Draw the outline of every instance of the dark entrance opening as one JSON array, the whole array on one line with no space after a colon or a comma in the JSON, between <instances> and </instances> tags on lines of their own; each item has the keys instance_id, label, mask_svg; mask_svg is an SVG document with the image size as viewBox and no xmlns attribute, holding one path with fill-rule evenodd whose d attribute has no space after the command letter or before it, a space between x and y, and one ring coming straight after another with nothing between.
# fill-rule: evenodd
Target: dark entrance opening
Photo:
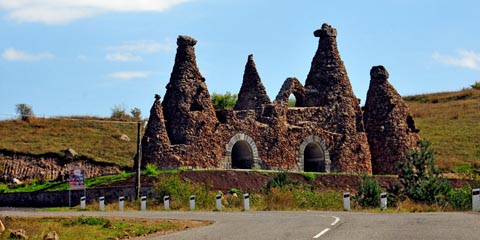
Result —
<instances>
[{"instance_id":1,"label":"dark entrance opening","mask_svg":"<svg viewBox=\"0 0 480 240\"><path fill-rule=\"evenodd\" d=\"M247 141L242 140L237 142L236 142L232 149L231 157L232 161L232 168L241 169L252 169L253 165L253 153L252 149L248 143Z\"/></svg>"},{"instance_id":2,"label":"dark entrance opening","mask_svg":"<svg viewBox=\"0 0 480 240\"><path fill-rule=\"evenodd\" d=\"M307 145L304 152L304 171L307 172L325 172L325 156L324 152L322 148L319 143L312 142Z\"/></svg>"}]
</instances>

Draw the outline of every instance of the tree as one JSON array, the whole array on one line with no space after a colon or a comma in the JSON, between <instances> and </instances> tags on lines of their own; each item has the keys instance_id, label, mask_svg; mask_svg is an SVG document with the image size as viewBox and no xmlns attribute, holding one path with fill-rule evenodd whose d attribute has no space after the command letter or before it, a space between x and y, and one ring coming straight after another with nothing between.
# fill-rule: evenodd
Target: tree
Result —
<instances>
[{"instance_id":1,"label":"tree","mask_svg":"<svg viewBox=\"0 0 480 240\"><path fill-rule=\"evenodd\" d=\"M34 114L31 106L21 103L23 104L16 104L16 113L20 115L20 119L24 121L28 121L31 120L32 117L34 117Z\"/></svg>"},{"instance_id":2,"label":"tree","mask_svg":"<svg viewBox=\"0 0 480 240\"><path fill-rule=\"evenodd\" d=\"M111 118L114 119L121 120L125 120L130 119L130 117L126 112L125 107L119 105L115 105L112 109L112 111Z\"/></svg>"},{"instance_id":3,"label":"tree","mask_svg":"<svg viewBox=\"0 0 480 240\"><path fill-rule=\"evenodd\" d=\"M439 203L445 203L447 195L451 189L450 183L447 180L440 176L440 172L435 165L434 151L429 148L431 144L426 140L421 140L418 144L418 149L411 152L407 157L407 161L404 163L400 163L400 167L401 171L398 177L404 189L405 194L411 199L415 201L431 204L436 202Z\"/></svg>"},{"instance_id":4,"label":"tree","mask_svg":"<svg viewBox=\"0 0 480 240\"><path fill-rule=\"evenodd\" d=\"M211 97L213 106L216 110L227 109L232 109L235 105L237 101L238 97L238 95L236 94L232 94L229 92L224 93L226 94L219 94L214 92Z\"/></svg>"},{"instance_id":5,"label":"tree","mask_svg":"<svg viewBox=\"0 0 480 240\"><path fill-rule=\"evenodd\" d=\"M130 112L132 116L132 118L136 121L140 121L141 119L141 110L138 108L133 108L133 110L132 108Z\"/></svg>"},{"instance_id":6,"label":"tree","mask_svg":"<svg viewBox=\"0 0 480 240\"><path fill-rule=\"evenodd\" d=\"M475 89L480 90L480 82L476 81L478 82L476 82L472 85L471 86L472 89Z\"/></svg>"}]
</instances>

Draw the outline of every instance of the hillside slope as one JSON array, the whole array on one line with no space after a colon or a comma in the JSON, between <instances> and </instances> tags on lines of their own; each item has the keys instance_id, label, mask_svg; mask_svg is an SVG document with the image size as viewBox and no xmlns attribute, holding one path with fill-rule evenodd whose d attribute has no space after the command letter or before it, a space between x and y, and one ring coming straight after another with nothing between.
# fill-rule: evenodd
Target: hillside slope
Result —
<instances>
[{"instance_id":1,"label":"hillside slope","mask_svg":"<svg viewBox=\"0 0 480 240\"><path fill-rule=\"evenodd\" d=\"M450 169L464 165L470 165L476 169L480 169L480 90L476 89L466 89L459 91L417 95L404 97L413 114L417 126L420 130L421 137L430 141L435 152L436 159L439 166L444 169Z\"/></svg>"},{"instance_id":2,"label":"hillside slope","mask_svg":"<svg viewBox=\"0 0 480 240\"><path fill-rule=\"evenodd\" d=\"M72 117L70 118L33 118L30 122L26 122L19 120L12 120L0 121L0 150L6 150L29 155L41 155L48 154L62 156L67 148L73 148L82 158L91 159L100 162L107 162L116 164L123 167L132 167L136 149L137 124L132 123L108 121L112 119L103 119L91 117ZM122 140L121 135L127 135L130 141Z\"/></svg>"}]
</instances>

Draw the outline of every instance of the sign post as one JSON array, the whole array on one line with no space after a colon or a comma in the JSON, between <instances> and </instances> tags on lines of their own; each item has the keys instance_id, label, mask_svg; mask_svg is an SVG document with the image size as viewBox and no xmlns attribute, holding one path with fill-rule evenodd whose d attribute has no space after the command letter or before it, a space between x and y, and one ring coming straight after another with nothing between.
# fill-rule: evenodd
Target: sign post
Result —
<instances>
[{"instance_id":1,"label":"sign post","mask_svg":"<svg viewBox=\"0 0 480 240\"><path fill-rule=\"evenodd\" d=\"M85 184L86 180L85 174L86 172L84 167L74 167L70 169L69 180L69 207L71 207L71 191L74 190L84 190L84 195L82 196L86 197L86 188Z\"/></svg>"},{"instance_id":2,"label":"sign post","mask_svg":"<svg viewBox=\"0 0 480 240\"><path fill-rule=\"evenodd\" d=\"M382 193L380 194L381 202L381 209L383 210L387 209L387 193Z\"/></svg>"},{"instance_id":3,"label":"sign post","mask_svg":"<svg viewBox=\"0 0 480 240\"><path fill-rule=\"evenodd\" d=\"M86 208L86 198L87 197L83 196L80 198L80 208L81 210L85 210Z\"/></svg>"},{"instance_id":4,"label":"sign post","mask_svg":"<svg viewBox=\"0 0 480 240\"><path fill-rule=\"evenodd\" d=\"M350 211L350 193L348 192L344 192L343 196L343 200L344 210L346 211Z\"/></svg>"},{"instance_id":5,"label":"sign post","mask_svg":"<svg viewBox=\"0 0 480 240\"><path fill-rule=\"evenodd\" d=\"M99 198L99 210L103 212L105 209L105 201L104 203L105 197L103 196Z\"/></svg>"},{"instance_id":6,"label":"sign post","mask_svg":"<svg viewBox=\"0 0 480 240\"><path fill-rule=\"evenodd\" d=\"M472 210L475 211L480 211L480 188L475 188L477 189L472 189Z\"/></svg>"},{"instance_id":7,"label":"sign post","mask_svg":"<svg viewBox=\"0 0 480 240\"><path fill-rule=\"evenodd\" d=\"M146 206L147 196L142 196L141 199L141 211L146 211Z\"/></svg>"},{"instance_id":8,"label":"sign post","mask_svg":"<svg viewBox=\"0 0 480 240\"><path fill-rule=\"evenodd\" d=\"M119 198L119 211L123 211L124 209L124 198L125 197L121 196Z\"/></svg>"},{"instance_id":9,"label":"sign post","mask_svg":"<svg viewBox=\"0 0 480 240\"><path fill-rule=\"evenodd\" d=\"M195 196L193 195L191 195L189 199L190 201L190 210L194 210L195 208Z\"/></svg>"},{"instance_id":10,"label":"sign post","mask_svg":"<svg viewBox=\"0 0 480 240\"><path fill-rule=\"evenodd\" d=\"M217 195L216 196L216 210L221 211L222 209L221 199L221 195L219 194Z\"/></svg>"},{"instance_id":11,"label":"sign post","mask_svg":"<svg viewBox=\"0 0 480 240\"><path fill-rule=\"evenodd\" d=\"M169 210L170 208L169 204L170 200L170 196L164 196L163 201L164 199L164 206L165 210Z\"/></svg>"},{"instance_id":12,"label":"sign post","mask_svg":"<svg viewBox=\"0 0 480 240\"><path fill-rule=\"evenodd\" d=\"M250 203L249 198L250 197L248 193L247 193L243 195L244 199L244 211L249 211L250 207Z\"/></svg>"}]
</instances>

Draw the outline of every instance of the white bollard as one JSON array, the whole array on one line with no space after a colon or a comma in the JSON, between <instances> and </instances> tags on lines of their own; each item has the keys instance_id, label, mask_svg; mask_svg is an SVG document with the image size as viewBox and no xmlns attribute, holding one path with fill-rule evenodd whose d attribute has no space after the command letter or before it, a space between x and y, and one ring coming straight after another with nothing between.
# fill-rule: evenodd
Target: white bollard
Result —
<instances>
[{"instance_id":1,"label":"white bollard","mask_svg":"<svg viewBox=\"0 0 480 240\"><path fill-rule=\"evenodd\" d=\"M244 199L244 211L249 211L250 207L250 203L249 198L250 197L248 193L247 193L243 195Z\"/></svg>"},{"instance_id":2,"label":"white bollard","mask_svg":"<svg viewBox=\"0 0 480 240\"><path fill-rule=\"evenodd\" d=\"M472 189L472 210L475 211L480 211L480 188L475 188L477 189Z\"/></svg>"},{"instance_id":3,"label":"white bollard","mask_svg":"<svg viewBox=\"0 0 480 240\"><path fill-rule=\"evenodd\" d=\"M147 196L142 196L141 199L141 211L146 211L146 206Z\"/></svg>"},{"instance_id":4,"label":"white bollard","mask_svg":"<svg viewBox=\"0 0 480 240\"><path fill-rule=\"evenodd\" d=\"M351 207L350 209L350 193L348 192L344 192L343 195L343 206L345 207L343 207L345 211L350 211Z\"/></svg>"},{"instance_id":5,"label":"white bollard","mask_svg":"<svg viewBox=\"0 0 480 240\"><path fill-rule=\"evenodd\" d=\"M381 193L380 196L381 202L381 206L380 206L382 210L388 209L387 208L387 193Z\"/></svg>"},{"instance_id":6,"label":"white bollard","mask_svg":"<svg viewBox=\"0 0 480 240\"><path fill-rule=\"evenodd\" d=\"M221 197L223 197L219 194L217 195L216 196L216 210L221 211L222 209Z\"/></svg>"},{"instance_id":7,"label":"white bollard","mask_svg":"<svg viewBox=\"0 0 480 240\"><path fill-rule=\"evenodd\" d=\"M125 197L121 196L119 198L119 211L124 211L124 198Z\"/></svg>"},{"instance_id":8,"label":"white bollard","mask_svg":"<svg viewBox=\"0 0 480 240\"><path fill-rule=\"evenodd\" d=\"M165 210L169 210L170 208L169 204L170 200L170 197L168 196L164 196L163 200L164 202L164 206Z\"/></svg>"},{"instance_id":9,"label":"white bollard","mask_svg":"<svg viewBox=\"0 0 480 240\"><path fill-rule=\"evenodd\" d=\"M87 197L83 196L80 198L80 208L81 210L85 210L86 208L86 198Z\"/></svg>"},{"instance_id":10,"label":"white bollard","mask_svg":"<svg viewBox=\"0 0 480 240\"><path fill-rule=\"evenodd\" d=\"M195 196L193 195L192 194L189 198L190 202L190 210L194 210L195 208Z\"/></svg>"},{"instance_id":11,"label":"white bollard","mask_svg":"<svg viewBox=\"0 0 480 240\"><path fill-rule=\"evenodd\" d=\"M105 202L104 204L105 197L103 196L99 198L99 209L100 211L104 211L105 209Z\"/></svg>"}]
</instances>

